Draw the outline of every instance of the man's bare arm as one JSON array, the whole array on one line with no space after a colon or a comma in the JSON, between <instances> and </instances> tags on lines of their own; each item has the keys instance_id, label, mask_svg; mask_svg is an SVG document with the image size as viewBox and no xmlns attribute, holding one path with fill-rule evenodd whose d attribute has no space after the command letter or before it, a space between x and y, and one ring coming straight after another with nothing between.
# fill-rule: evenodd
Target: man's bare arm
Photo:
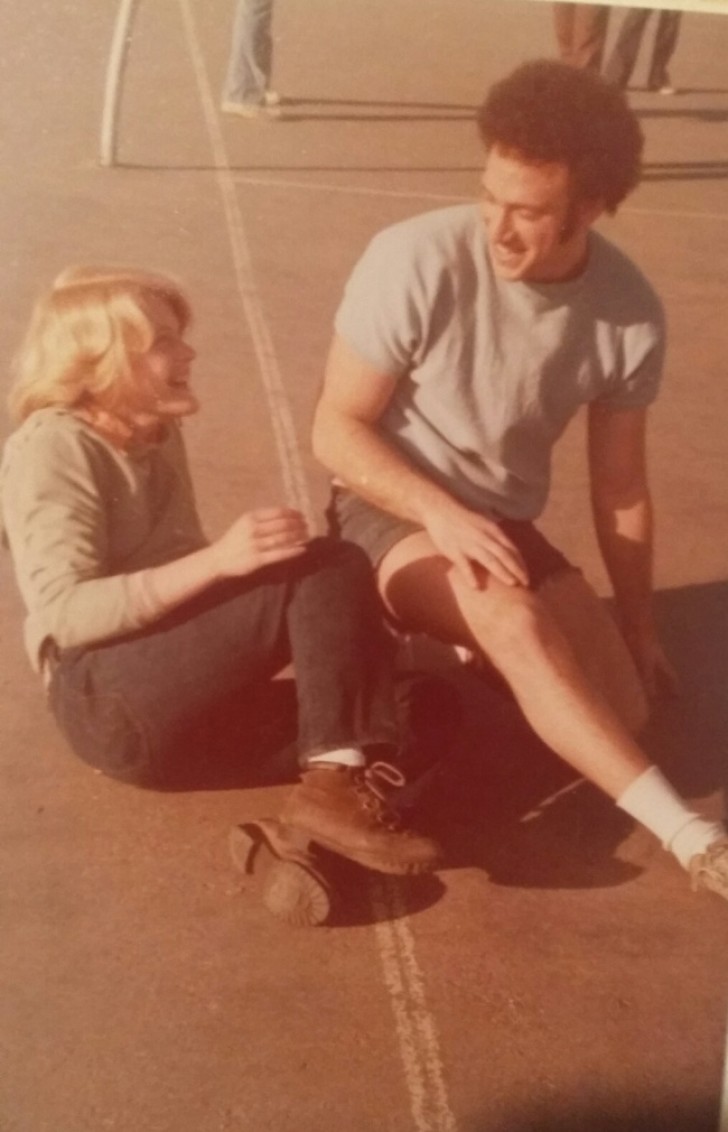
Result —
<instances>
[{"instance_id":1,"label":"man's bare arm","mask_svg":"<svg viewBox=\"0 0 728 1132\"><path fill-rule=\"evenodd\" d=\"M330 351L323 390L314 419L313 446L316 457L345 484L372 503L398 516L423 525L438 549L458 567L471 585L479 587L478 567L482 567L507 584L526 584L527 576L520 555L495 522L470 511L413 465L382 435L377 425L395 390L397 378L380 372L362 359L341 338L336 338Z\"/></svg>"},{"instance_id":2,"label":"man's bare arm","mask_svg":"<svg viewBox=\"0 0 728 1132\"><path fill-rule=\"evenodd\" d=\"M654 620L652 575L653 559L653 512L646 467L646 409L611 411L596 405L589 410L589 453L592 504L597 538L613 588L623 634L633 655L648 692L654 694L661 689L674 692L676 684L675 674L660 645Z\"/></svg>"}]
</instances>

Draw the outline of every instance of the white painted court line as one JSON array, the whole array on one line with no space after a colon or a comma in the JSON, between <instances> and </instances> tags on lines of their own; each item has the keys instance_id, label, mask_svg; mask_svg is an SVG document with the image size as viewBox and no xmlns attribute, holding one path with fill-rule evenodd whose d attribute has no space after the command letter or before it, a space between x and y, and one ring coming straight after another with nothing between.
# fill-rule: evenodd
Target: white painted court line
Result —
<instances>
[{"instance_id":1,"label":"white painted court line","mask_svg":"<svg viewBox=\"0 0 728 1132\"><path fill-rule=\"evenodd\" d=\"M456 1120L449 1103L438 1039L433 1017L427 1006L423 977L414 950L414 940L399 884L393 877L376 877L371 886L371 903L376 919L376 932L384 976L394 1014L404 1071L408 1086L416 1132L457 1132Z\"/></svg>"},{"instance_id":2,"label":"white painted court line","mask_svg":"<svg viewBox=\"0 0 728 1132\"><path fill-rule=\"evenodd\" d=\"M381 189L364 186L346 185L323 182L296 181L288 179L268 178L260 178L238 173L234 175L236 184L242 184L257 187L271 187L337 194L359 195L386 198L397 198L455 202L471 200L471 197L452 194L432 193L416 190Z\"/></svg>"},{"instance_id":3,"label":"white painted court line","mask_svg":"<svg viewBox=\"0 0 728 1132\"><path fill-rule=\"evenodd\" d=\"M427 1006L423 975L416 956L414 934L395 881L378 877L370 884L370 899L386 985L390 995L416 1132L458 1132L447 1096L435 1022ZM180 0L186 39L194 70L213 154L216 175L228 228L239 293L253 340L276 440L279 461L288 499L309 517L313 516L291 409L257 288L243 218L235 192L235 186L210 84L208 79L189 0Z\"/></svg>"},{"instance_id":4,"label":"white painted court line","mask_svg":"<svg viewBox=\"0 0 728 1132\"><path fill-rule=\"evenodd\" d=\"M247 235L230 170L229 160L202 54L189 0L179 0L186 40L192 63L215 165L216 176L229 233L237 285L245 316L251 335L269 411L287 501L302 512L313 527L313 514L292 413L268 325L255 281Z\"/></svg>"},{"instance_id":5,"label":"white painted court line","mask_svg":"<svg viewBox=\"0 0 728 1132\"><path fill-rule=\"evenodd\" d=\"M726 1044L724 1056L722 1096L722 1101L719 1120L719 1125L718 1132L728 1132L728 1018L727 1021L727 1029Z\"/></svg>"},{"instance_id":6,"label":"white painted court line","mask_svg":"<svg viewBox=\"0 0 728 1132\"><path fill-rule=\"evenodd\" d=\"M325 182L299 181L282 178L261 178L237 172L231 174L235 184L256 187L282 188L325 193L359 195L386 198L395 198L444 202L466 202L476 199L476 194L466 195L428 192L415 189L411 190L381 189L364 186L346 185ZM654 208L644 208L625 205L620 208L619 212L647 216L651 215L682 219L694 219L716 221L728 221L728 212L704 212L700 211Z\"/></svg>"}]
</instances>

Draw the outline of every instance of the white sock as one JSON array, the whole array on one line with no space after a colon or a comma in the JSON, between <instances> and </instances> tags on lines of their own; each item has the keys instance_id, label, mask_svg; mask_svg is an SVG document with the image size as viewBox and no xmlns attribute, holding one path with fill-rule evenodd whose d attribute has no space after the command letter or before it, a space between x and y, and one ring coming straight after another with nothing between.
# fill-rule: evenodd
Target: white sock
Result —
<instances>
[{"instance_id":1,"label":"white sock","mask_svg":"<svg viewBox=\"0 0 728 1132\"><path fill-rule=\"evenodd\" d=\"M634 818L654 834L661 842L664 848L672 852L685 869L694 855L702 852L715 841L726 836L725 828L719 823L708 820L690 809L656 766L651 766L636 778L617 800L618 807Z\"/></svg>"},{"instance_id":2,"label":"white sock","mask_svg":"<svg viewBox=\"0 0 728 1132\"><path fill-rule=\"evenodd\" d=\"M328 764L332 763L352 767L364 767L366 764L366 759L361 749L357 747L348 747L336 749L317 755L309 757L307 761L308 765L322 764L320 763Z\"/></svg>"}]
</instances>

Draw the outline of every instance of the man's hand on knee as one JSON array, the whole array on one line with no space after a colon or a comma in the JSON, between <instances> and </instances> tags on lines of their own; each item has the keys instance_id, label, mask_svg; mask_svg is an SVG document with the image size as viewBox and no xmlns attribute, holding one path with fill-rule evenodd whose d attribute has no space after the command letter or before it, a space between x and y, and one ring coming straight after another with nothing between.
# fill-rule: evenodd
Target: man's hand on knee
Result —
<instances>
[{"instance_id":1,"label":"man's hand on knee","mask_svg":"<svg viewBox=\"0 0 728 1132\"><path fill-rule=\"evenodd\" d=\"M440 552L453 563L462 579L473 589L482 589L482 570L486 571L506 585L528 585L529 579L524 561L519 551L496 522L454 503L446 508L434 510L423 518L424 526L433 543Z\"/></svg>"}]
</instances>

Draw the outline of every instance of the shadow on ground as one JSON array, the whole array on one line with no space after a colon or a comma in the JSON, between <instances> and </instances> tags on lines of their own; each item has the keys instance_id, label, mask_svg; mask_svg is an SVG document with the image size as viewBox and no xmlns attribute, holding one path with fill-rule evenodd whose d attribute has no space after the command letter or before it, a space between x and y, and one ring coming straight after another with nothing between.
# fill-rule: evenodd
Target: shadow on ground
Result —
<instances>
[{"instance_id":1,"label":"shadow on ground","mask_svg":"<svg viewBox=\"0 0 728 1132\"><path fill-rule=\"evenodd\" d=\"M605 887L625 883L640 869L615 857L615 850L632 828L632 822L595 788L578 777L531 733L513 701L467 667L447 669L425 679L402 677L399 700L417 740L416 752L407 754L409 778L438 763L414 809L418 826L442 839L449 867L483 867L494 884L539 888ZM724 648L728 627L728 583L715 583L667 591L657 596L657 613L665 642L680 671L682 689L680 699L660 705L644 739L648 751L682 793L693 798L724 792L728 773L725 750L728 733L728 656ZM186 752L166 790L216 790L294 782L297 776L295 691L292 679L283 679L248 691L242 702L223 704L186 737ZM425 883L408 887L411 899L423 906L438 897Z\"/></svg>"},{"instance_id":2,"label":"shadow on ground","mask_svg":"<svg viewBox=\"0 0 728 1132\"><path fill-rule=\"evenodd\" d=\"M494 1116L490 1113L463 1121L462 1126L463 1132L574 1132L716 1132L719 1118L716 1105L702 1097L693 1098L682 1095L656 1097L622 1094L618 1098L613 1095L595 1096L587 1100L553 1096L542 1102L523 1103L503 1117Z\"/></svg>"},{"instance_id":3,"label":"shadow on ground","mask_svg":"<svg viewBox=\"0 0 728 1132\"><path fill-rule=\"evenodd\" d=\"M646 182L655 182L673 180L710 180L725 179L728 175L728 162L675 162L673 163L647 163L644 167L641 181Z\"/></svg>"},{"instance_id":4,"label":"shadow on ground","mask_svg":"<svg viewBox=\"0 0 728 1132\"><path fill-rule=\"evenodd\" d=\"M225 169L233 173L248 174L260 173L277 174L313 173L318 174L366 173L377 174L386 173L465 174L476 176L482 172L482 166L465 165L445 167L441 166L389 165L342 165L278 164L267 162L261 164L249 163L224 165ZM654 182L672 180L712 180L723 179L728 176L728 162L674 162L646 163L643 168L642 182ZM168 163L161 165L120 160L114 164L114 170L145 171L164 173L195 172L210 173L221 167L205 163L193 165Z\"/></svg>"}]
</instances>

